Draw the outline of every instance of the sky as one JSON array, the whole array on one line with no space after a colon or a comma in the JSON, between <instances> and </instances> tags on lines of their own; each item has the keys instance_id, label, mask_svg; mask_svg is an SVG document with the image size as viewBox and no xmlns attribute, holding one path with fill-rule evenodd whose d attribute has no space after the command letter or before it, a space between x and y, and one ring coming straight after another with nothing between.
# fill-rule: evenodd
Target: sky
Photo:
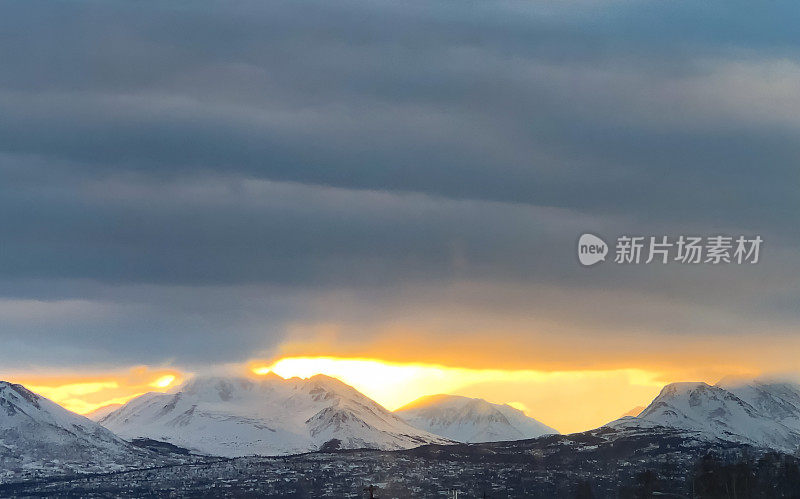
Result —
<instances>
[{"instance_id":1,"label":"sky","mask_svg":"<svg viewBox=\"0 0 800 499\"><path fill-rule=\"evenodd\" d=\"M646 403L669 381L715 381L726 375L797 374L800 318L800 235L796 223L800 200L800 8L781 0L755 10L749 1L336 1L59 1L46 3L10 0L0 20L0 377L28 384L79 413L153 389L169 389L189 375L213 371L249 372L281 362L286 376L333 372L392 409L434 390L516 404L560 431L589 429ZM765 241L756 265L578 265L575 253L577 237L585 231L601 235L760 235ZM369 386L375 371L409 375L407 388Z\"/></svg>"}]
</instances>

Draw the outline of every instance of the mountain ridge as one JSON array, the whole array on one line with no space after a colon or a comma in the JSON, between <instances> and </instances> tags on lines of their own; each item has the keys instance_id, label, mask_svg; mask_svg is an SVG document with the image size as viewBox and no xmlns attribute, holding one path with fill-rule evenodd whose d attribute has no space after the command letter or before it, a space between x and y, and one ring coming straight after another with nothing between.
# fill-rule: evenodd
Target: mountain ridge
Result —
<instances>
[{"instance_id":1,"label":"mountain ridge","mask_svg":"<svg viewBox=\"0 0 800 499\"><path fill-rule=\"evenodd\" d=\"M201 453L232 457L248 455L281 455L336 448L351 449L363 447L390 450L407 448L428 443L448 443L445 439L413 427L352 387L331 376L318 375L305 379L273 376L260 378L196 376L168 393L149 393L133 399L120 408L101 419L100 423L126 438L146 438L163 441Z\"/></svg>"},{"instance_id":2,"label":"mountain ridge","mask_svg":"<svg viewBox=\"0 0 800 499\"><path fill-rule=\"evenodd\" d=\"M792 452L800 448L800 404L796 406L785 399L790 396L800 402L800 386L786 384L782 392L776 389L774 384L754 382L748 384L726 385L728 389L718 385L710 385L704 382L679 382L666 385L655 399L639 414L638 419L691 431L695 431L725 439Z\"/></svg>"}]
</instances>

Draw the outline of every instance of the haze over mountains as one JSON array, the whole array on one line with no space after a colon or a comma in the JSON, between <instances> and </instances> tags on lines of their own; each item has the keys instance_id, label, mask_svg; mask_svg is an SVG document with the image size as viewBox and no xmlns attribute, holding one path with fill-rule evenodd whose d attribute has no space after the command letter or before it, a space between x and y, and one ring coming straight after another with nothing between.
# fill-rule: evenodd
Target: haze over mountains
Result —
<instances>
[{"instance_id":1,"label":"haze over mountains","mask_svg":"<svg viewBox=\"0 0 800 499\"><path fill-rule=\"evenodd\" d=\"M558 434L559 432L527 416L523 412L508 405L493 404L481 399L442 394L423 397L397 410L397 414L414 426L458 442L469 443L517 440L533 438L548 434Z\"/></svg>"}]
</instances>

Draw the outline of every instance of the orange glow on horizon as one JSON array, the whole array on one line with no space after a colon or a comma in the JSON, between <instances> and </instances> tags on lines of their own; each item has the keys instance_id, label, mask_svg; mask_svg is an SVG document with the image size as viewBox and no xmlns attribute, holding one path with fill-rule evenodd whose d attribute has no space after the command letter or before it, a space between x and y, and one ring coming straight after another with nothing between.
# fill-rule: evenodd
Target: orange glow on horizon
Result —
<instances>
[{"instance_id":1,"label":"orange glow on horizon","mask_svg":"<svg viewBox=\"0 0 800 499\"><path fill-rule=\"evenodd\" d=\"M298 377L307 378L317 374L324 374L342 380L390 410L395 410L423 396L447 394L481 398L493 403L507 404L564 433L583 431L600 426L625 414L638 412L654 398L665 384L674 381L703 381L714 384L719 378L683 372L641 368L600 369L564 369L560 370L464 367L434 363L389 361L379 358L335 356L286 356L273 362L261 361L223 366L228 374L258 376L272 372L284 378ZM138 367L129 370L91 374L10 375L4 379L23 385L74 412L86 414L110 404L122 404L135 397L150 391L164 392L181 384L187 375L176 370Z\"/></svg>"},{"instance_id":2,"label":"orange glow on horizon","mask_svg":"<svg viewBox=\"0 0 800 499\"><path fill-rule=\"evenodd\" d=\"M658 393L665 383L659 373L637 369L557 371L553 372L519 369L477 369L445 366L436 364L400 363L367 358L307 357L286 357L271 364L251 362L250 369L254 374L263 375L272 372L284 378L298 377L307 378L317 374L332 376L352 386L390 410L394 410L423 396L443 393L483 398L493 403L507 403L546 424L566 433L591 429L617 418L633 407L649 403Z\"/></svg>"},{"instance_id":3,"label":"orange glow on horizon","mask_svg":"<svg viewBox=\"0 0 800 499\"><path fill-rule=\"evenodd\" d=\"M41 376L12 376L7 380L21 384L32 391L45 397L71 411L81 414L88 414L95 410L111 404L122 404L135 397L151 391L165 391L179 383L183 377L179 372L172 370L151 370L146 367L136 367L126 372L74 375L67 374L61 375L56 374Z\"/></svg>"}]
</instances>

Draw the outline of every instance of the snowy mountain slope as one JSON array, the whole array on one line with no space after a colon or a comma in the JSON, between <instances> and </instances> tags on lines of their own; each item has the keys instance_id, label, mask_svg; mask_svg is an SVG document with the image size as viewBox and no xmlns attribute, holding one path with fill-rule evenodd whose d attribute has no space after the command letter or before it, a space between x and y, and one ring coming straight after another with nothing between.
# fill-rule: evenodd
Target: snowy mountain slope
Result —
<instances>
[{"instance_id":1,"label":"snowy mountain slope","mask_svg":"<svg viewBox=\"0 0 800 499\"><path fill-rule=\"evenodd\" d=\"M98 421L119 408L124 404L118 403L113 403L98 408L88 413L83 415L93 421Z\"/></svg>"},{"instance_id":2,"label":"snowy mountain slope","mask_svg":"<svg viewBox=\"0 0 800 499\"><path fill-rule=\"evenodd\" d=\"M731 392L719 386L713 386L700 382L686 382L667 385L653 401L637 418L666 426L692 431L697 431L726 440L741 442L793 452L800 446L800 432L782 422L780 418L765 411L763 407L755 406ZM785 407L781 402L775 402L777 407Z\"/></svg>"},{"instance_id":3,"label":"snowy mountain slope","mask_svg":"<svg viewBox=\"0 0 800 499\"><path fill-rule=\"evenodd\" d=\"M751 405L761 414L776 420L800 433L800 384L775 380L747 379L728 377L720 381L716 386L725 389Z\"/></svg>"},{"instance_id":4,"label":"snowy mountain slope","mask_svg":"<svg viewBox=\"0 0 800 499\"><path fill-rule=\"evenodd\" d=\"M557 431L527 416L523 412L506 405L493 404L481 399L450 395L435 395L420 398L394 412L417 428L460 442L469 443L516 440L532 438L547 434L559 434Z\"/></svg>"},{"instance_id":5,"label":"snowy mountain slope","mask_svg":"<svg viewBox=\"0 0 800 499\"><path fill-rule=\"evenodd\" d=\"M57 404L26 389L21 385L0 381L0 481L7 480L12 477L16 479L33 474L40 474L109 471L125 468L153 464L153 456L127 443L102 426L84 417L66 410Z\"/></svg>"},{"instance_id":6,"label":"snowy mountain slope","mask_svg":"<svg viewBox=\"0 0 800 499\"><path fill-rule=\"evenodd\" d=\"M442 438L414 428L358 391L336 379L321 375L306 379L284 379L272 374L259 379L237 378L194 378L171 393L149 393L134 399L101 420L102 424L125 438L143 437L171 443L200 453L223 456L274 455L298 453L327 448L373 448L387 450L408 448L432 442L447 443Z\"/></svg>"}]
</instances>

